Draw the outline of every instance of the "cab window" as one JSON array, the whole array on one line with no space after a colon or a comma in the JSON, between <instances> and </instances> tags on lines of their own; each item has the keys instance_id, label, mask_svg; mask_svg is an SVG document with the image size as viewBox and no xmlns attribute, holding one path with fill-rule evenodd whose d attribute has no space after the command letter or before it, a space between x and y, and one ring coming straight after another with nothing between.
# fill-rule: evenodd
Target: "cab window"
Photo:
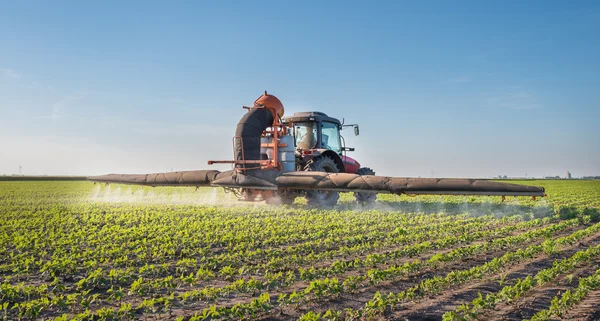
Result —
<instances>
[{"instance_id":1,"label":"cab window","mask_svg":"<svg viewBox=\"0 0 600 321\"><path fill-rule=\"evenodd\" d=\"M295 123L294 126L295 143L298 148L305 150L312 149L316 147L317 141L317 125L313 122L308 122L306 123Z\"/></svg>"},{"instance_id":2,"label":"cab window","mask_svg":"<svg viewBox=\"0 0 600 321\"><path fill-rule=\"evenodd\" d=\"M334 123L328 122L322 122L322 147L333 151L340 154L342 149L341 147L341 143L338 125Z\"/></svg>"}]
</instances>

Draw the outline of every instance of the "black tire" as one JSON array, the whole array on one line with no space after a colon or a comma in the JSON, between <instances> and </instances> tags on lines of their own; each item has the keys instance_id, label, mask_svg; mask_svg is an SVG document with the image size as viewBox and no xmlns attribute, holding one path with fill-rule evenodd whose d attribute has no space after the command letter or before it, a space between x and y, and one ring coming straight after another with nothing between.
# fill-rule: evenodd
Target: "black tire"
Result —
<instances>
[{"instance_id":1,"label":"black tire","mask_svg":"<svg viewBox=\"0 0 600 321\"><path fill-rule=\"evenodd\" d=\"M310 190L306 192L306 196L307 204L311 206L326 207L332 207L336 205L339 199L339 192L329 191L322 191ZM314 158L307 163L304 169L306 171L316 171L336 173L340 171L337 165L334 160L327 156L320 156Z\"/></svg>"},{"instance_id":2,"label":"black tire","mask_svg":"<svg viewBox=\"0 0 600 321\"><path fill-rule=\"evenodd\" d=\"M370 205L375 203L377 197L377 193L361 192L355 192L354 195L356 200L358 204L363 205ZM358 170L356 174L361 175L375 175L375 173L372 169L367 167L363 167Z\"/></svg>"},{"instance_id":3,"label":"black tire","mask_svg":"<svg viewBox=\"0 0 600 321\"><path fill-rule=\"evenodd\" d=\"M298 195L295 191L285 190L278 190L275 197L271 198L268 198L264 201L268 204L275 205L290 205L294 203L295 199Z\"/></svg>"}]
</instances>

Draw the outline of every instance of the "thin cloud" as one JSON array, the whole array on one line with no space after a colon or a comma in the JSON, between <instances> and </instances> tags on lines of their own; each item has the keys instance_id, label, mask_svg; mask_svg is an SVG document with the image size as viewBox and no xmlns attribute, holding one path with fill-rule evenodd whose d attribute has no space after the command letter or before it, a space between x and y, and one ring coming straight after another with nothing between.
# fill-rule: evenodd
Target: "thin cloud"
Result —
<instances>
[{"instance_id":1,"label":"thin cloud","mask_svg":"<svg viewBox=\"0 0 600 321\"><path fill-rule=\"evenodd\" d=\"M11 69L7 68L0 68L0 75L3 77L13 79L18 79L22 78L22 75L19 73Z\"/></svg>"},{"instance_id":2,"label":"thin cloud","mask_svg":"<svg viewBox=\"0 0 600 321\"><path fill-rule=\"evenodd\" d=\"M53 120L57 120L64 116L64 110L68 108L72 103L82 100L86 94L85 92L76 93L71 95L66 96L61 100L51 104L51 112L49 118Z\"/></svg>"},{"instance_id":3,"label":"thin cloud","mask_svg":"<svg viewBox=\"0 0 600 321\"><path fill-rule=\"evenodd\" d=\"M60 117L60 108L58 104L52 104L52 112L50 118L53 119L59 119Z\"/></svg>"},{"instance_id":4,"label":"thin cloud","mask_svg":"<svg viewBox=\"0 0 600 321\"><path fill-rule=\"evenodd\" d=\"M451 78L446 81L450 83L461 84L468 83L472 82L472 79L470 77L466 76L458 76L460 77Z\"/></svg>"},{"instance_id":5,"label":"thin cloud","mask_svg":"<svg viewBox=\"0 0 600 321\"><path fill-rule=\"evenodd\" d=\"M193 106L195 105L193 104L188 101L184 99L178 98L170 98L172 99L168 99L168 102L175 105L180 105L188 107Z\"/></svg>"},{"instance_id":6,"label":"thin cloud","mask_svg":"<svg viewBox=\"0 0 600 321\"><path fill-rule=\"evenodd\" d=\"M485 100L486 106L494 108L502 108L509 109L518 110L535 109L543 107L539 102L535 93L530 90L514 90L516 91L507 92L497 96L489 97Z\"/></svg>"}]
</instances>

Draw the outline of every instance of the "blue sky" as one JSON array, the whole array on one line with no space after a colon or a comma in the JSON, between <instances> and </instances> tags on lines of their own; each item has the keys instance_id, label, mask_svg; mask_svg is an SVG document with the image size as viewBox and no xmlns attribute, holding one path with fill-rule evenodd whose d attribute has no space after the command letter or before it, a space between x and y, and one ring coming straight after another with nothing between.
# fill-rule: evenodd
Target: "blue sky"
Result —
<instances>
[{"instance_id":1,"label":"blue sky","mask_svg":"<svg viewBox=\"0 0 600 321\"><path fill-rule=\"evenodd\" d=\"M341 1L292 2L288 1L196 1L167 3L162 1L59 1L0 1L0 151L0 174L15 174L20 164L26 174L98 174L110 172L149 172L208 168L207 159L232 159L231 137L244 110L240 106L251 104L265 89L282 99L287 112L317 110L361 124L361 136L345 133L347 143L358 150L353 154L363 165L373 167L378 174L405 176L472 177L562 175L569 169L575 176L600 174L600 1L393 1L389 2Z\"/></svg>"}]
</instances>

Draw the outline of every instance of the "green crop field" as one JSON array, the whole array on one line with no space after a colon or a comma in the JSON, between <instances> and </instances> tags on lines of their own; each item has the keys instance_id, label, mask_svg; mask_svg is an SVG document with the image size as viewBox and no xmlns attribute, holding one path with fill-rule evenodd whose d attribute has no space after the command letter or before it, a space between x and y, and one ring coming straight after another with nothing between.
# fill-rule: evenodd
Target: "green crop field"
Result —
<instances>
[{"instance_id":1,"label":"green crop field","mask_svg":"<svg viewBox=\"0 0 600 321\"><path fill-rule=\"evenodd\" d=\"M81 181L0 181L0 319L87 320L230 320L249 319L272 320L349 320L378 319L419 320L522 319L545 320L557 318L591 320L600 318L600 181L523 181L518 183L546 186L547 199L508 198L502 203L499 197L460 197L380 195L373 209L354 206L352 195L342 195L342 203L332 210L310 209L300 200L287 207L237 202L233 196L216 189L130 187L123 185L103 186Z\"/></svg>"}]
</instances>

